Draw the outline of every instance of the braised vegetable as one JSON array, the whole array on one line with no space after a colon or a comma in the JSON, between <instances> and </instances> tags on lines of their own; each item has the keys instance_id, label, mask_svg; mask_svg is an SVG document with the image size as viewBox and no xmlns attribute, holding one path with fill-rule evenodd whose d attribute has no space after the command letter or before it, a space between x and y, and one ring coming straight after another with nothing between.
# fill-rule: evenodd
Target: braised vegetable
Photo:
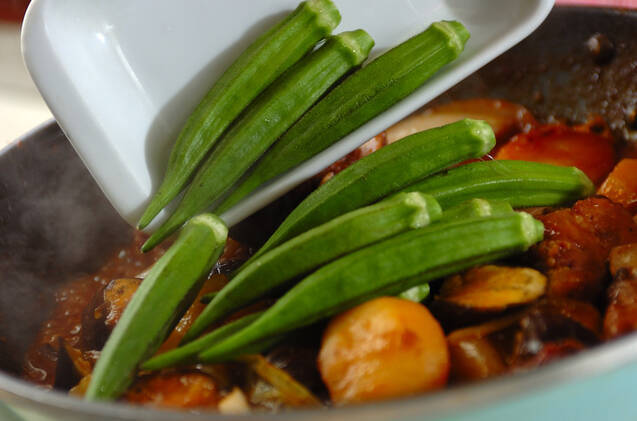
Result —
<instances>
[{"instance_id":1,"label":"braised vegetable","mask_svg":"<svg viewBox=\"0 0 637 421\"><path fill-rule=\"evenodd\" d=\"M430 287L428 283L424 283L426 284L417 285L406 290L398 294L398 299L399 298L415 302L421 302L429 296L430 292Z\"/></svg>"},{"instance_id":2,"label":"braised vegetable","mask_svg":"<svg viewBox=\"0 0 637 421\"><path fill-rule=\"evenodd\" d=\"M473 120L464 120L440 128L436 128L407 137L401 141L388 146L358 161L334 177L311 194L289 215L259 251L253 256L252 260L295 236L345 213L374 202L418 180L468 158L480 157L489 151L495 144L493 132L486 123Z\"/></svg>"},{"instance_id":3,"label":"braised vegetable","mask_svg":"<svg viewBox=\"0 0 637 421\"><path fill-rule=\"evenodd\" d=\"M451 21L441 21L433 24L426 30L385 53L351 76L333 90L296 123L266 154L257 164L253 170L232 194L216 209L220 214L233 206L261 185L291 169L325 149L413 92L442 67L456 58L462 51L469 37L469 33L460 23Z\"/></svg>"},{"instance_id":4,"label":"braised vegetable","mask_svg":"<svg viewBox=\"0 0 637 421\"><path fill-rule=\"evenodd\" d=\"M494 345L488 339L479 337L462 337L449 342L449 351L451 363L451 378L456 382L462 382L478 380L496 376L506 372L507 368L501 356Z\"/></svg>"},{"instance_id":5,"label":"braised vegetable","mask_svg":"<svg viewBox=\"0 0 637 421\"><path fill-rule=\"evenodd\" d=\"M236 415L249 413L251 409L248 401L244 393L238 387L234 387L232 391L219 402L218 407L220 414L231 414Z\"/></svg>"},{"instance_id":6,"label":"braised vegetable","mask_svg":"<svg viewBox=\"0 0 637 421\"><path fill-rule=\"evenodd\" d=\"M227 242L222 255L213 269L211 274L203 284L191 305L183 315L170 334L158 349L156 354L160 354L174 349L179 346L184 336L197 318L205 308L205 304L200 301L204 296L212 291L217 291L225 285L228 281L226 276L218 273L213 273L218 270L224 256L229 250L228 244L232 240L229 238ZM253 310L258 311L258 305Z\"/></svg>"},{"instance_id":7,"label":"braised vegetable","mask_svg":"<svg viewBox=\"0 0 637 421\"><path fill-rule=\"evenodd\" d=\"M615 202L623 205L632 211L637 211L637 159L622 159L615 167L598 190L598 194L605 196Z\"/></svg>"},{"instance_id":8,"label":"braised vegetable","mask_svg":"<svg viewBox=\"0 0 637 421\"><path fill-rule=\"evenodd\" d=\"M156 373L142 377L136 381L123 397L125 401L139 405L152 405L158 407L187 409L216 408L221 399L222 393L212 377L200 372L189 371L184 372Z\"/></svg>"},{"instance_id":9,"label":"braised vegetable","mask_svg":"<svg viewBox=\"0 0 637 421\"><path fill-rule=\"evenodd\" d=\"M336 82L350 70L365 60L374 43L373 39L363 30L342 33L331 38L320 48L303 59L283 75L260 96L246 111L223 138L198 171L180 203L169 219L152 235L141 249L145 251L149 250L181 226L187 219L209 207L234 184L253 163L315 102Z\"/></svg>"},{"instance_id":10,"label":"braised vegetable","mask_svg":"<svg viewBox=\"0 0 637 421\"><path fill-rule=\"evenodd\" d=\"M496 155L496 159L533 161L578 168L586 174L595 184L600 183L611 170L615 161L615 152L611 139L594 133L556 124L539 127L527 133L523 133L514 137L500 149Z\"/></svg>"},{"instance_id":11,"label":"braised vegetable","mask_svg":"<svg viewBox=\"0 0 637 421\"><path fill-rule=\"evenodd\" d=\"M492 377L506 372L508 368L505 360L494 343L490 340L489 336L502 331L516 325L524 314L517 313L478 325L456 330L448 335L447 340L451 362L451 377L456 381L472 381Z\"/></svg>"},{"instance_id":12,"label":"braised vegetable","mask_svg":"<svg viewBox=\"0 0 637 421\"><path fill-rule=\"evenodd\" d=\"M502 160L471 163L431 177L404 188L403 191L418 191L433 195L444 209L448 208L475 197L491 200L505 200L513 207L544 206L558 205L571 202L594 193L594 185L579 169L532 162Z\"/></svg>"},{"instance_id":13,"label":"braised vegetable","mask_svg":"<svg viewBox=\"0 0 637 421\"><path fill-rule=\"evenodd\" d=\"M517 268L489 265L472 268L464 274L457 274L445 280L442 285L436 300L450 304L481 311L503 310L508 307L530 303L544 294L547 286L546 277L539 272L529 268Z\"/></svg>"},{"instance_id":14,"label":"braised vegetable","mask_svg":"<svg viewBox=\"0 0 637 421\"><path fill-rule=\"evenodd\" d=\"M277 396L286 406L295 407L323 406L320 400L315 396L302 384L297 381L284 370L280 369L269 362L262 355L257 354L253 355L247 355L239 358L240 361L246 364L262 379L272 386L277 394Z\"/></svg>"},{"instance_id":15,"label":"braised vegetable","mask_svg":"<svg viewBox=\"0 0 637 421\"><path fill-rule=\"evenodd\" d=\"M450 222L479 217L496 216L500 216L513 213L513 209L508 202L501 200L487 200L479 198L474 198L445 210L442 215L440 222Z\"/></svg>"},{"instance_id":16,"label":"braised vegetable","mask_svg":"<svg viewBox=\"0 0 637 421\"><path fill-rule=\"evenodd\" d=\"M541 299L522 311L479 325L453 331L447 338L451 357L452 378L457 381L470 381L487 378L519 369L526 369L544 364L556 358L576 352L598 341L598 335L600 328L600 317L596 307L584 302L560 298L558 299Z\"/></svg>"},{"instance_id":17,"label":"braised vegetable","mask_svg":"<svg viewBox=\"0 0 637 421\"><path fill-rule=\"evenodd\" d=\"M457 100L444 104L435 106L415 113L386 130L387 143L392 143L414 133L454 122L465 118L469 118L486 121L492 128L495 134L498 144L509 139L513 135L523 131L537 124L531 113L521 105L498 99L482 98L474 98L470 99Z\"/></svg>"},{"instance_id":18,"label":"braised vegetable","mask_svg":"<svg viewBox=\"0 0 637 421\"><path fill-rule=\"evenodd\" d=\"M349 310L331 320L324 334L318 361L320 372L329 390L332 401L338 405L357 402L367 402L420 393L443 387L446 383L449 370L449 356L445 337L440 325L424 306L410 301L388 297L384 297L367 302Z\"/></svg>"},{"instance_id":19,"label":"braised vegetable","mask_svg":"<svg viewBox=\"0 0 637 421\"><path fill-rule=\"evenodd\" d=\"M625 277L632 277L637 278L637 243L631 243L612 248L609 255L609 266L612 276L616 278Z\"/></svg>"},{"instance_id":20,"label":"braised vegetable","mask_svg":"<svg viewBox=\"0 0 637 421\"><path fill-rule=\"evenodd\" d=\"M598 338L601 333L602 322L599 310L591 304L583 301L564 298L555 298L547 297L533 304L530 309L539 309L541 312L557 314L569 319L586 329L591 334Z\"/></svg>"},{"instance_id":21,"label":"braised vegetable","mask_svg":"<svg viewBox=\"0 0 637 421\"><path fill-rule=\"evenodd\" d=\"M194 172L222 134L230 124L246 107L255 98L282 73L300 59L335 28L340 21L340 14L331 0L309 0L301 3L295 11L259 38L239 56L214 85L188 119L172 149L164 179L160 187L139 221L138 228L145 228L162 209L183 189Z\"/></svg>"},{"instance_id":22,"label":"braised vegetable","mask_svg":"<svg viewBox=\"0 0 637 421\"><path fill-rule=\"evenodd\" d=\"M325 266L308 276L290 290L251 325L200 354L201 360L207 362L220 361L241 354L243 349L260 340L305 326L374 297L397 293L432 279L441 277L480 263L490 261L524 250L541 239L543 234L543 225L524 212L500 217L478 218L457 222L436 224L420 229L410 231L352 253Z\"/></svg>"},{"instance_id":23,"label":"braised vegetable","mask_svg":"<svg viewBox=\"0 0 637 421\"><path fill-rule=\"evenodd\" d=\"M509 358L512 368L530 368L539 366L561 357L575 353L599 342L598 332L600 319L598 310L590 304L572 300L566 300L568 306L576 305L582 307L581 311L587 319L596 317L596 325L595 330L591 330L577 318L577 313L570 314L563 309L564 300L541 300L530 307L519 321L519 329L516 333L512 352Z\"/></svg>"},{"instance_id":24,"label":"braised vegetable","mask_svg":"<svg viewBox=\"0 0 637 421\"><path fill-rule=\"evenodd\" d=\"M445 211L438 222L440 223L468 219L477 217L498 216L513 213L513 209L507 202L501 201L490 201L475 198L463 203ZM430 288L428 282L411 288L397 295L401 298L417 302L420 302L429 296Z\"/></svg>"},{"instance_id":25,"label":"braised vegetable","mask_svg":"<svg viewBox=\"0 0 637 421\"><path fill-rule=\"evenodd\" d=\"M148 360L141 365L141 369L146 370L158 370L164 368L194 363L198 354L211 346L252 323L263 313L257 312L245 316L218 328L196 340L180 347L156 356Z\"/></svg>"},{"instance_id":26,"label":"braised vegetable","mask_svg":"<svg viewBox=\"0 0 637 421\"><path fill-rule=\"evenodd\" d=\"M184 338L186 342L198 337L207 327L229 313L250 303L287 282L343 255L410 229L420 228L440 218L442 212L436 201L429 196L418 193L403 193L380 203L350 212L297 236L253 260L241 269L238 273L213 299L194 323Z\"/></svg>"},{"instance_id":27,"label":"braised vegetable","mask_svg":"<svg viewBox=\"0 0 637 421\"><path fill-rule=\"evenodd\" d=\"M100 291L94 296L88 308L83 313L81 331L83 332L81 345L89 349L101 349L119 320L129 302L143 280L136 278L117 278L112 280Z\"/></svg>"},{"instance_id":28,"label":"braised vegetable","mask_svg":"<svg viewBox=\"0 0 637 421\"><path fill-rule=\"evenodd\" d=\"M86 398L92 400L105 400L114 399L121 395L131 383L139 363L157 350L174 325L185 311L205 280L208 273L223 251L227 235L227 228L219 218L210 214L203 214L194 218L186 225L173 245L154 265L133 296L105 345L93 372Z\"/></svg>"},{"instance_id":29,"label":"braised vegetable","mask_svg":"<svg viewBox=\"0 0 637 421\"><path fill-rule=\"evenodd\" d=\"M611 250L609 259L611 272L613 276L613 281L607 290L607 307L603 325L604 337L608 339L618 337L637 330L637 243L634 243L616 247Z\"/></svg>"}]
</instances>

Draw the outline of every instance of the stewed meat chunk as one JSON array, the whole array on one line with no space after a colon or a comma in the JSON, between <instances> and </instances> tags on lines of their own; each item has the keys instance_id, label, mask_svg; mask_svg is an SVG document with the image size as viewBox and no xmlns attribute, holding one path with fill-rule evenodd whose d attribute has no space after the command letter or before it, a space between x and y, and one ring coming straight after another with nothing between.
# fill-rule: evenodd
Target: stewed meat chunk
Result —
<instances>
[{"instance_id":1,"label":"stewed meat chunk","mask_svg":"<svg viewBox=\"0 0 637 421\"><path fill-rule=\"evenodd\" d=\"M538 216L545 226L545 239L534 247L532 253L537 260L536 266L547 275L549 280L548 296L565 297L594 301L603 290L603 283L607 273L607 262L609 253L612 247L637 241L637 228L630 213L623 207L605 198L595 197L577 202L572 208L564 209Z\"/></svg>"}]
</instances>

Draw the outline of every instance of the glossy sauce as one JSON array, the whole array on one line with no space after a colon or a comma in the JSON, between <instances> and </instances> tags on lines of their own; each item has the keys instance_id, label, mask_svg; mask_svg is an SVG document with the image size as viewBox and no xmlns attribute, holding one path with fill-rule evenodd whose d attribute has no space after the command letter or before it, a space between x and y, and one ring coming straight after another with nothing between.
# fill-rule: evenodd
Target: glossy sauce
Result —
<instances>
[{"instance_id":1,"label":"glossy sauce","mask_svg":"<svg viewBox=\"0 0 637 421\"><path fill-rule=\"evenodd\" d=\"M60 338L73 347L78 346L82 332L82 319L85 310L97 292L113 279L138 275L151 265L166 251L161 246L146 254L141 253L140 248L147 236L140 232L135 232L133 240L130 245L115 252L97 272L71 281L56 291L54 295L55 306L51 315L43 326L26 356L22 374L23 378L45 387L53 387L55 383L55 376Z\"/></svg>"}]
</instances>

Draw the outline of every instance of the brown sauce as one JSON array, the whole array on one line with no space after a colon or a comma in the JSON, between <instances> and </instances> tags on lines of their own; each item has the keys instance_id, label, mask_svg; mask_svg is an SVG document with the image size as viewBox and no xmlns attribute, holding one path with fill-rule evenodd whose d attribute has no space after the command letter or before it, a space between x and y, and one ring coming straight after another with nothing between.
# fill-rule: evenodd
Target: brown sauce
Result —
<instances>
[{"instance_id":1,"label":"brown sauce","mask_svg":"<svg viewBox=\"0 0 637 421\"><path fill-rule=\"evenodd\" d=\"M85 276L72 280L57 290L54 294L55 306L50 316L45 322L28 352L24 363L22 377L27 380L42 386L51 388L55 383L55 376L60 338L73 347L78 345L82 332L82 319L84 311L97 292L113 279L134 276L141 273L155 262L164 252L163 248L159 247L148 253L141 253L140 248L147 236L140 232L135 232L133 240L129 245L116 251L96 273Z\"/></svg>"}]
</instances>

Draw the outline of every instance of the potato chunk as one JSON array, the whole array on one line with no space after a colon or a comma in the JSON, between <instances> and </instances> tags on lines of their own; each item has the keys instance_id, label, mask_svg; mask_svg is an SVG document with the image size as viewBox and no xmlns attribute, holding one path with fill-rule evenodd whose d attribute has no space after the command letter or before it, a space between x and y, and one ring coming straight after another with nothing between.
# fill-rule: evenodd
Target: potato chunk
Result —
<instances>
[{"instance_id":1,"label":"potato chunk","mask_svg":"<svg viewBox=\"0 0 637 421\"><path fill-rule=\"evenodd\" d=\"M424 392L442 387L446 384L449 371L449 355L444 334L440 325L423 305L398 298L385 297L373 300L358 306L332 319L325 332L318 360L320 372L335 404L374 401Z\"/></svg>"}]
</instances>

